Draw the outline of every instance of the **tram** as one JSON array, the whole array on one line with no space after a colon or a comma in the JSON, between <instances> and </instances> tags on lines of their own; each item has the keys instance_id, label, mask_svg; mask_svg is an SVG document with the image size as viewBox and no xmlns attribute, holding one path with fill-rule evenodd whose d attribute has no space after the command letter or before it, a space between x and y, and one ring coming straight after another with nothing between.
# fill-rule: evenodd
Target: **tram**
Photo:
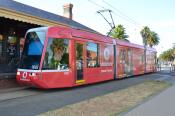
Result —
<instances>
[{"instance_id":1,"label":"tram","mask_svg":"<svg viewBox=\"0 0 175 116\"><path fill-rule=\"evenodd\" d=\"M86 31L74 28L68 27L62 27L56 26L54 27L43 27L31 29L27 31L25 39L25 43L23 51L21 58L20 65L17 71L16 79L20 85L25 85L34 87L39 88L47 89L52 88L60 88L77 86L85 84L89 84L94 83L110 80L128 77L129 76L138 75L155 71L156 57L156 50L152 48L146 48L146 61L145 58L144 47L142 46L114 39L97 33L93 33Z\"/></svg>"}]
</instances>

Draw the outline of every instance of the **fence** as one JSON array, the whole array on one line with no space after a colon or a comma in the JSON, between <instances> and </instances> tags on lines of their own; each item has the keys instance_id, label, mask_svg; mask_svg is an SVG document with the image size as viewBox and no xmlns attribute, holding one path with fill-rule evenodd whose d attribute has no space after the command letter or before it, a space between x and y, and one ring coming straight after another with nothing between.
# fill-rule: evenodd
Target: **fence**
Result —
<instances>
[{"instance_id":1,"label":"fence","mask_svg":"<svg viewBox=\"0 0 175 116\"><path fill-rule=\"evenodd\" d=\"M175 72L175 65L157 65L157 71L166 71Z\"/></svg>"}]
</instances>

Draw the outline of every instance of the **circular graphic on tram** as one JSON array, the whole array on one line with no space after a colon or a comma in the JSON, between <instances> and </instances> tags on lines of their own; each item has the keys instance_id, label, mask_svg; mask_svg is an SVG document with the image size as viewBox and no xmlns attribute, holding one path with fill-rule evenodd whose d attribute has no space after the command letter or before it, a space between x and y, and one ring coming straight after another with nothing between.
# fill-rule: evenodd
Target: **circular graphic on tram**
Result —
<instances>
[{"instance_id":1,"label":"circular graphic on tram","mask_svg":"<svg viewBox=\"0 0 175 116\"><path fill-rule=\"evenodd\" d=\"M27 75L27 72L23 72L22 77L24 79L26 79Z\"/></svg>"},{"instance_id":2,"label":"circular graphic on tram","mask_svg":"<svg viewBox=\"0 0 175 116\"><path fill-rule=\"evenodd\" d=\"M104 58L107 62L109 60L110 56L110 52L108 48L106 47L104 50Z\"/></svg>"}]
</instances>

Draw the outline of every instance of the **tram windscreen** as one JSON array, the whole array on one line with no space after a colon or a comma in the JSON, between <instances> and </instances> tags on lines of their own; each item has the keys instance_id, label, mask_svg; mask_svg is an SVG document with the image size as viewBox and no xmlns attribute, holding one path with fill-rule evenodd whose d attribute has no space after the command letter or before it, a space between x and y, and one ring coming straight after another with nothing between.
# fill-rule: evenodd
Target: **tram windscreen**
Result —
<instances>
[{"instance_id":1,"label":"tram windscreen","mask_svg":"<svg viewBox=\"0 0 175 116\"><path fill-rule=\"evenodd\" d=\"M37 31L35 32L31 32L27 33L24 47L23 52L21 58L20 67L21 69L25 69L38 70L39 68L40 63L43 49L44 45L45 36L45 32L43 31Z\"/></svg>"}]
</instances>

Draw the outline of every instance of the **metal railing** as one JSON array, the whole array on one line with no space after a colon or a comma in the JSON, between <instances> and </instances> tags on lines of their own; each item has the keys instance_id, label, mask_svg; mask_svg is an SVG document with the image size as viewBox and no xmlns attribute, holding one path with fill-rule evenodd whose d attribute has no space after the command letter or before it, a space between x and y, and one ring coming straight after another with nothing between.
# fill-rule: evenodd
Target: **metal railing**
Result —
<instances>
[{"instance_id":1,"label":"metal railing","mask_svg":"<svg viewBox=\"0 0 175 116\"><path fill-rule=\"evenodd\" d=\"M170 65L172 66L168 65L159 65L161 66L157 66L156 70L157 68L157 71L166 71L175 72L175 65Z\"/></svg>"}]
</instances>

